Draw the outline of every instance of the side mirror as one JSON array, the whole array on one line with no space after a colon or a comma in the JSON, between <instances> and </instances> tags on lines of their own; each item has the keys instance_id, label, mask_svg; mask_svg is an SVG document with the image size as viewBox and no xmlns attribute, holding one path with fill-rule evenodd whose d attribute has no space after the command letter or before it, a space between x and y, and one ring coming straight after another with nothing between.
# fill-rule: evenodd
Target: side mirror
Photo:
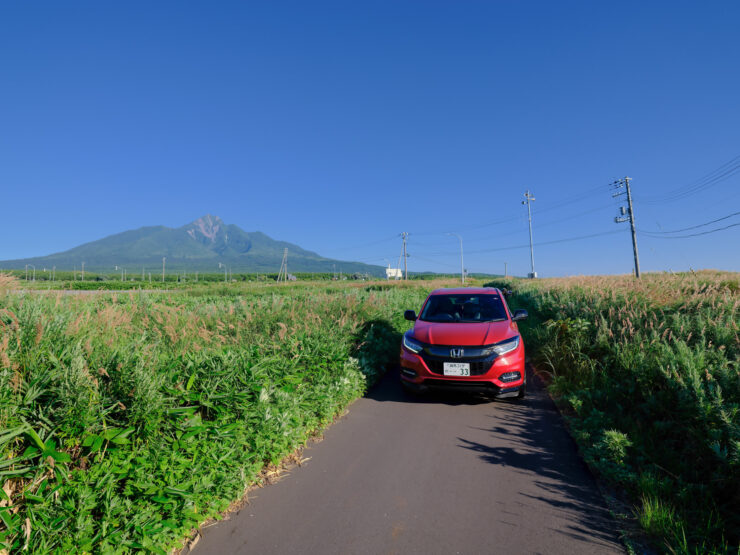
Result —
<instances>
[{"instance_id":1,"label":"side mirror","mask_svg":"<svg viewBox=\"0 0 740 555\"><path fill-rule=\"evenodd\" d=\"M412 321L416 321L417 317L415 311L411 310L406 310L404 313L404 318L407 320Z\"/></svg>"},{"instance_id":2,"label":"side mirror","mask_svg":"<svg viewBox=\"0 0 740 555\"><path fill-rule=\"evenodd\" d=\"M519 309L514 312L514 313L512 317L512 321L518 321L526 319L528 316L528 311L523 309Z\"/></svg>"},{"instance_id":3,"label":"side mirror","mask_svg":"<svg viewBox=\"0 0 740 555\"><path fill-rule=\"evenodd\" d=\"M503 291L502 291L505 297L509 297L514 293L509 289L503 289Z\"/></svg>"}]
</instances>

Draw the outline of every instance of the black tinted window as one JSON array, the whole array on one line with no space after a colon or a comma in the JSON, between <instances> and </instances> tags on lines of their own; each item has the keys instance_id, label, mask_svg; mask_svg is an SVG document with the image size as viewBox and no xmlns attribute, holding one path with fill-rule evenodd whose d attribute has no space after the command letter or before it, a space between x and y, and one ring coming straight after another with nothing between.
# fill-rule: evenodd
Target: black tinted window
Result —
<instances>
[{"instance_id":1,"label":"black tinted window","mask_svg":"<svg viewBox=\"0 0 740 555\"><path fill-rule=\"evenodd\" d=\"M420 315L421 320L432 322L482 322L506 319L506 313L501 299L498 295L490 294L478 295L470 294L462 295L432 295Z\"/></svg>"}]
</instances>

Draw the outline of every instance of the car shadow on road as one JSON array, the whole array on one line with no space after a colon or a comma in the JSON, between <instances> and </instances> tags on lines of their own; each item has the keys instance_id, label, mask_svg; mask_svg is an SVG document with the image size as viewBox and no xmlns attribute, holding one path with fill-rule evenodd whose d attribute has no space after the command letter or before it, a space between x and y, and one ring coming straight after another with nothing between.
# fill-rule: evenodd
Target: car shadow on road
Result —
<instances>
[{"instance_id":1,"label":"car shadow on road","mask_svg":"<svg viewBox=\"0 0 740 555\"><path fill-rule=\"evenodd\" d=\"M530 476L531 489L519 492L519 500L523 505L549 507L566 516L567 524L552 530L579 542L599 545L603 548L624 551L618 538L616 522L611 516L587 467L578 454L576 445L565 428L562 418L541 381L528 365L527 371L528 391L526 399L496 399L479 394L467 394L456 392L432 392L421 395L411 395L401 388L398 368L391 369L365 396L375 401L420 404L468 405L473 406L487 404L491 405L491 427L470 428L477 431L475 440L459 435L459 447L472 451L489 464L504 466ZM480 431L488 433L490 441L480 441Z\"/></svg>"},{"instance_id":2,"label":"car shadow on road","mask_svg":"<svg viewBox=\"0 0 740 555\"><path fill-rule=\"evenodd\" d=\"M401 385L398 367L390 368L381 380L366 393L365 397L379 402L417 403L422 404L428 403L454 405L477 405L491 403L492 397L481 394L448 391L442 392L432 391L422 394L414 394L404 391Z\"/></svg>"},{"instance_id":3,"label":"car shadow on road","mask_svg":"<svg viewBox=\"0 0 740 555\"><path fill-rule=\"evenodd\" d=\"M522 499L534 505L544 504L567 516L568 525L553 530L576 540L599 544L619 550L624 549L618 538L616 523L610 514L590 472L578 453L576 444L567 432L561 416L540 381L528 368L529 393L523 402L507 402L498 414L491 415L492 423L491 428L475 428L489 433L490 441L484 442L458 437L461 447L477 453L482 460L491 464L505 466L532 477L530 490L518 492Z\"/></svg>"},{"instance_id":4,"label":"car shadow on road","mask_svg":"<svg viewBox=\"0 0 740 555\"><path fill-rule=\"evenodd\" d=\"M528 364L527 371L528 391L525 399L496 399L478 394L465 394L454 391L413 395L405 392L401 386L398 368L391 369L365 396L379 402L392 402L424 405L433 404L477 406L487 404L491 407L491 426L468 428L476 431L466 438L463 429L458 439L460 447L475 453L488 464L503 466L532 478L526 482L530 487L518 493L515 505L522 508L521 518L527 519L526 509L530 508L562 515L561 519L552 519L554 532L564 535L579 543L584 542L598 551L625 552L618 536L616 522L610 514L590 472L578 454L577 446L566 430L562 418L541 381ZM489 440L481 441L481 431L488 435Z\"/></svg>"}]
</instances>

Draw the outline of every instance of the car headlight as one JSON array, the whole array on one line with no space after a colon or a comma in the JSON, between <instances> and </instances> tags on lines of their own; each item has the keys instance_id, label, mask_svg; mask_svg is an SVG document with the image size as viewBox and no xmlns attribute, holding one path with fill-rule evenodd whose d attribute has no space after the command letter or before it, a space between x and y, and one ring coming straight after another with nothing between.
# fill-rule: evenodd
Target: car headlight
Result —
<instances>
[{"instance_id":1,"label":"car headlight","mask_svg":"<svg viewBox=\"0 0 740 555\"><path fill-rule=\"evenodd\" d=\"M403 339L403 346L410 351L414 353L419 353L423 349L423 345L419 342L411 338L410 338L408 334L404 334Z\"/></svg>"},{"instance_id":2,"label":"car headlight","mask_svg":"<svg viewBox=\"0 0 740 555\"><path fill-rule=\"evenodd\" d=\"M503 355L508 353L516 349L519 345L520 338L518 335L501 342L497 344L492 347L492 351L499 355Z\"/></svg>"}]
</instances>

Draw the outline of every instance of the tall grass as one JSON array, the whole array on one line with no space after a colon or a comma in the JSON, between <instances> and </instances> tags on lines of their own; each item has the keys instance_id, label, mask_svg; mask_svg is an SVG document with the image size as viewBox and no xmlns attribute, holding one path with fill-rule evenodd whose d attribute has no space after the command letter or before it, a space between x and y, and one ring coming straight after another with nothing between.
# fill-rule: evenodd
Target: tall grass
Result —
<instances>
[{"instance_id":1,"label":"tall grass","mask_svg":"<svg viewBox=\"0 0 740 555\"><path fill-rule=\"evenodd\" d=\"M170 294L122 293L77 296L58 293L2 294L17 287L9 279L0 280L0 550L100 552L143 549L159 552L175 547L200 523L224 510L247 490L265 466L278 463L331 420L366 389L397 356L403 308L419 305L426 292L418 288L377 286L241 286Z\"/></svg>"},{"instance_id":2,"label":"tall grass","mask_svg":"<svg viewBox=\"0 0 740 555\"><path fill-rule=\"evenodd\" d=\"M678 275L650 274L637 281L629 276L506 282L517 291L515 304L529 308L534 317L523 326L525 337L540 369L551 375L551 388L566 408L576 438L587 461L597 472L632 495L637 519L661 551L682 553L735 552L740 541L740 351L738 316L738 274L702 272Z\"/></svg>"}]
</instances>

